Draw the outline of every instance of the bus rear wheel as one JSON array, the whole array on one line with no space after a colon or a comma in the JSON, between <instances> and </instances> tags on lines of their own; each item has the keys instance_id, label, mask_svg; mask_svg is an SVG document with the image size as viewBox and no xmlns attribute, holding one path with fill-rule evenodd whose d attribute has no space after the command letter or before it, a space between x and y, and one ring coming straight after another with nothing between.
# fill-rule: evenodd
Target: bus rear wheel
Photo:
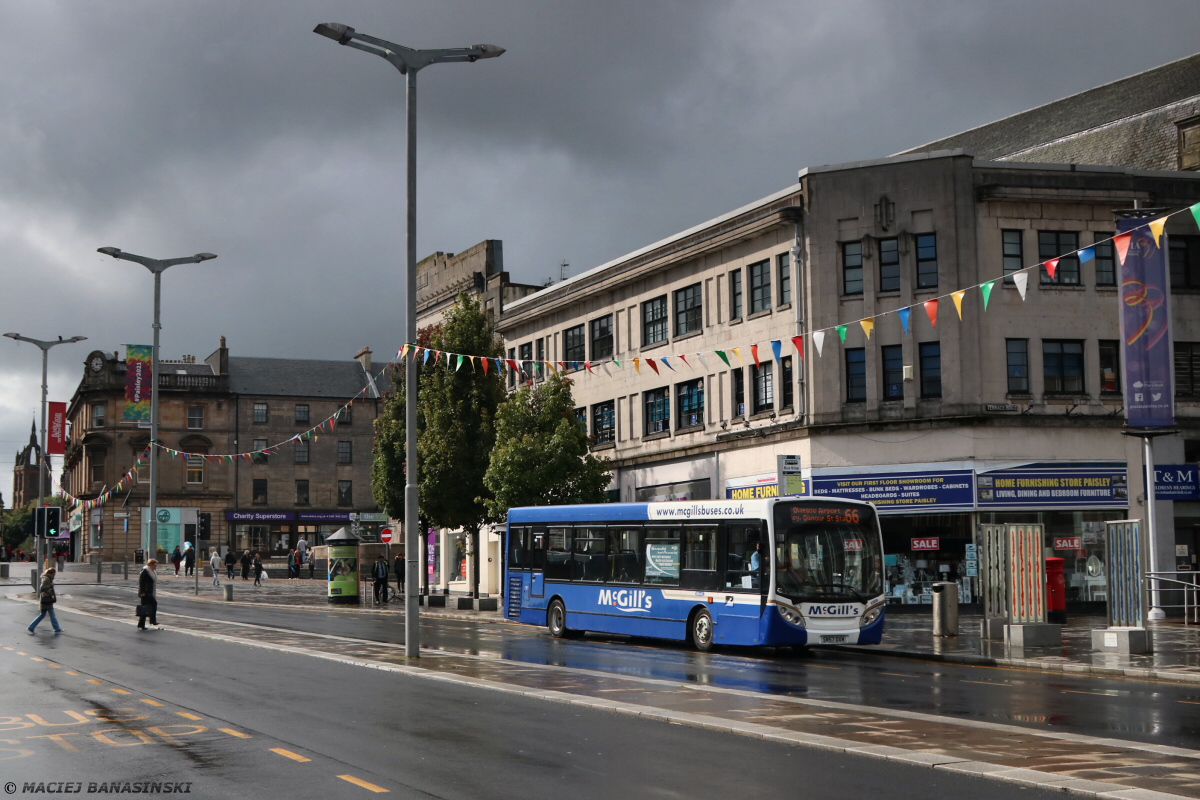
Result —
<instances>
[{"instance_id":1,"label":"bus rear wheel","mask_svg":"<svg viewBox=\"0 0 1200 800\"><path fill-rule=\"evenodd\" d=\"M713 646L713 619L708 609L700 608L691 617L688 628L689 640L693 648L702 652L709 652Z\"/></svg>"},{"instance_id":2,"label":"bus rear wheel","mask_svg":"<svg viewBox=\"0 0 1200 800\"><path fill-rule=\"evenodd\" d=\"M560 639L565 638L567 634L566 624L565 626L566 613L564 604L560 600L556 599L550 603L547 614L547 627L550 634L553 638Z\"/></svg>"}]
</instances>

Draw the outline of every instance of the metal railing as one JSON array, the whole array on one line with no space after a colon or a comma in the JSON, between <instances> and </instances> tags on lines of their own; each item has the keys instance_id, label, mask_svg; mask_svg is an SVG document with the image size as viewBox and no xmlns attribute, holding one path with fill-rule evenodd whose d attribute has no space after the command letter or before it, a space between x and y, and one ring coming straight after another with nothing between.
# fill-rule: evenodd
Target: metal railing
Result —
<instances>
[{"instance_id":1,"label":"metal railing","mask_svg":"<svg viewBox=\"0 0 1200 800\"><path fill-rule=\"evenodd\" d=\"M1200 624L1200 573L1188 572L1160 572L1145 572L1145 577L1150 583L1151 588L1157 588L1165 598L1167 592L1176 591L1182 593L1182 603L1161 603L1161 608L1182 608L1184 624Z\"/></svg>"}]
</instances>

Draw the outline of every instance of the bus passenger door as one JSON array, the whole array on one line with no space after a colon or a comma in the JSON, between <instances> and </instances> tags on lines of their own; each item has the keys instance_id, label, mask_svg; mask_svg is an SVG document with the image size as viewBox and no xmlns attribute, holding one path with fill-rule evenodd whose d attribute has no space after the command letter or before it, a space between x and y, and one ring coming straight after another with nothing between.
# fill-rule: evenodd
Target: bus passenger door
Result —
<instances>
[{"instance_id":1,"label":"bus passenger door","mask_svg":"<svg viewBox=\"0 0 1200 800\"><path fill-rule=\"evenodd\" d=\"M752 645L759 637L761 618L770 581L769 550L765 525L760 522L730 522L722 528L721 568L723 572L722 587L714 600L715 610L721 615L715 631L717 641Z\"/></svg>"},{"instance_id":2,"label":"bus passenger door","mask_svg":"<svg viewBox=\"0 0 1200 800\"><path fill-rule=\"evenodd\" d=\"M530 580L529 592L532 598L542 598L544 594L544 572L546 557L546 543L547 539L545 526L535 526L531 532L529 552Z\"/></svg>"}]
</instances>

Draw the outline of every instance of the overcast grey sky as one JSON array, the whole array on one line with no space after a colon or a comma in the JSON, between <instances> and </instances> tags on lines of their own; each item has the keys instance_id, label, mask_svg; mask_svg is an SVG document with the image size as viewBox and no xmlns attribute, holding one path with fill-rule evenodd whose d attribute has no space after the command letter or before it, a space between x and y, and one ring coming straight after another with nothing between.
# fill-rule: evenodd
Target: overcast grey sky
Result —
<instances>
[{"instance_id":1,"label":"overcast grey sky","mask_svg":"<svg viewBox=\"0 0 1200 800\"><path fill-rule=\"evenodd\" d=\"M417 48L494 43L508 50L499 60L436 66L421 73L418 254L460 251L485 238L503 239L506 266L519 281L543 282L567 259L574 274L783 188L800 167L883 156L1194 53L1200 41L1200 16L1194 1L1138 3L1091 0L969 2L746 0L617 1L479 0L248 3L229 0L72 2L0 0L0 329L40 338L86 334L90 341L53 350L50 399L69 400L88 351L150 341L152 278L143 268L95 253L104 244L160 258L211 250L219 260L174 268L164 276L162 356L208 355L224 334L234 355L346 359L367 344L385 361L402 342L403 78L385 62L310 33L317 22L334 21ZM0 339L0 493L10 502L13 455L25 441L39 401L40 352Z\"/></svg>"}]
</instances>

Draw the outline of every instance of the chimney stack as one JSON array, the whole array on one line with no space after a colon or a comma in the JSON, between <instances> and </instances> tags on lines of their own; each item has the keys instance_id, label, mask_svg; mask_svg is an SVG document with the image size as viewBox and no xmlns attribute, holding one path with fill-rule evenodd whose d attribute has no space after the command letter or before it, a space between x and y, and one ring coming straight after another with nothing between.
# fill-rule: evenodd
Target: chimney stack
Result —
<instances>
[{"instance_id":1,"label":"chimney stack","mask_svg":"<svg viewBox=\"0 0 1200 800\"><path fill-rule=\"evenodd\" d=\"M372 352L369 347L364 347L353 357L358 361L368 373L371 371L371 356Z\"/></svg>"}]
</instances>

